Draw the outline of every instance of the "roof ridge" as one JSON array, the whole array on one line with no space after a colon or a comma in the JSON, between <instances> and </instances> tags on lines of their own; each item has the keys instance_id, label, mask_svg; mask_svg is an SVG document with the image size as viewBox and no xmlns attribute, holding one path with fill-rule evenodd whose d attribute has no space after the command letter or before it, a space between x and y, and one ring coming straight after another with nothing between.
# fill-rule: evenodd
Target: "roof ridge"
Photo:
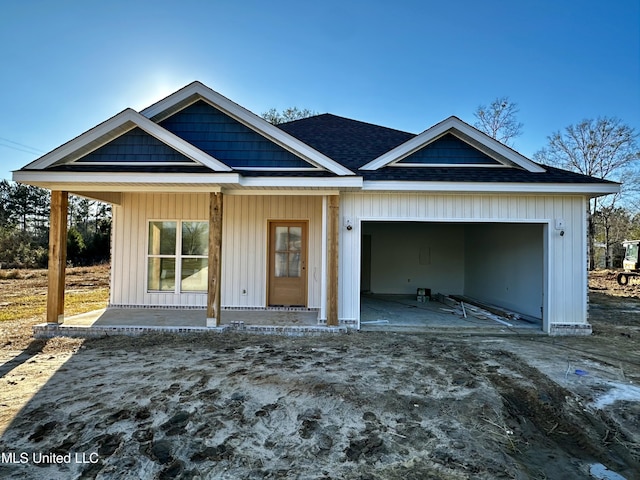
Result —
<instances>
[{"instance_id":1,"label":"roof ridge","mask_svg":"<svg viewBox=\"0 0 640 480\"><path fill-rule=\"evenodd\" d=\"M331 117L355 123L374 127L409 135L417 135L416 133L410 132L405 131L393 128L364 121L338 115L331 113L327 112L303 118L281 123L277 125L279 127L283 125L290 125L297 122L302 122L306 120L322 117Z\"/></svg>"}]
</instances>

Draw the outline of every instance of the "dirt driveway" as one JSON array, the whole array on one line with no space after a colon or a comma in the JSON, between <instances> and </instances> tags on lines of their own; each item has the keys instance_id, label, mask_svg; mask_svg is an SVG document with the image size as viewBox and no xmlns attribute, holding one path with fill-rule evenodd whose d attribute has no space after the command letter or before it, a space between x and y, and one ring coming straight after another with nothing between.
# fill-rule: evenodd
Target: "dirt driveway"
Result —
<instances>
[{"instance_id":1,"label":"dirt driveway","mask_svg":"<svg viewBox=\"0 0 640 480\"><path fill-rule=\"evenodd\" d=\"M555 338L538 335L466 335L454 333L404 334L372 332L335 336L295 338L244 335L236 333L189 336L154 335L137 338L110 338L87 341L54 339L17 351L9 345L0 350L0 429L0 478L54 478L403 479L588 478L591 466L600 463L629 479L639 478L640 466L640 301L636 298L613 297L601 289L591 294L594 335L586 338Z\"/></svg>"}]
</instances>

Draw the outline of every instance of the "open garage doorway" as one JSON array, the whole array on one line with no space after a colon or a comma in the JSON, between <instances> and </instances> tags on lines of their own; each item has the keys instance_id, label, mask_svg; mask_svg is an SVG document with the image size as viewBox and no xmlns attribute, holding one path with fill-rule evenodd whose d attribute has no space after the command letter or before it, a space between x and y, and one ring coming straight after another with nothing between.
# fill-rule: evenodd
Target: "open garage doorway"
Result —
<instances>
[{"instance_id":1,"label":"open garage doorway","mask_svg":"<svg viewBox=\"0 0 640 480\"><path fill-rule=\"evenodd\" d=\"M361 270L360 326L363 330L397 327L476 327L480 326L525 328L542 331L543 327L546 270L545 265L547 224L535 223L362 221ZM507 311L507 317L493 316L494 308L498 313ZM488 307L479 309L467 300Z\"/></svg>"}]
</instances>

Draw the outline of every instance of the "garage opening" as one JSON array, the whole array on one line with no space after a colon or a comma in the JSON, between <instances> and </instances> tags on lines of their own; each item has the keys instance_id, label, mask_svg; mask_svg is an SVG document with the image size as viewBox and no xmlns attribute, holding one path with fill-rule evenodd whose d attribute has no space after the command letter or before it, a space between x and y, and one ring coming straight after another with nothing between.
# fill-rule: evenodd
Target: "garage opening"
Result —
<instances>
[{"instance_id":1,"label":"garage opening","mask_svg":"<svg viewBox=\"0 0 640 480\"><path fill-rule=\"evenodd\" d=\"M489 326L542 329L545 280L545 225L524 223L475 223L366 221L362 223L361 254L361 293L360 320L362 329L378 329L399 326L425 327L434 326ZM505 316L495 316L491 313L506 312Z\"/></svg>"}]
</instances>

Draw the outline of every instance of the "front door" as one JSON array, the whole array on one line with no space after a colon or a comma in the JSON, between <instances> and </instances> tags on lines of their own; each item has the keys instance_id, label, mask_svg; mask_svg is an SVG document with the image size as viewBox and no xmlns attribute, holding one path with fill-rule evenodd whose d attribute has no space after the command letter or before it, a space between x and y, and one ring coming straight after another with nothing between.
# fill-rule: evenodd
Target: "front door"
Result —
<instances>
[{"instance_id":1,"label":"front door","mask_svg":"<svg viewBox=\"0 0 640 480\"><path fill-rule=\"evenodd\" d=\"M269 226L269 267L268 290L268 306L306 306L307 296L307 273L306 269L307 255L307 223L299 221L270 221Z\"/></svg>"}]
</instances>

